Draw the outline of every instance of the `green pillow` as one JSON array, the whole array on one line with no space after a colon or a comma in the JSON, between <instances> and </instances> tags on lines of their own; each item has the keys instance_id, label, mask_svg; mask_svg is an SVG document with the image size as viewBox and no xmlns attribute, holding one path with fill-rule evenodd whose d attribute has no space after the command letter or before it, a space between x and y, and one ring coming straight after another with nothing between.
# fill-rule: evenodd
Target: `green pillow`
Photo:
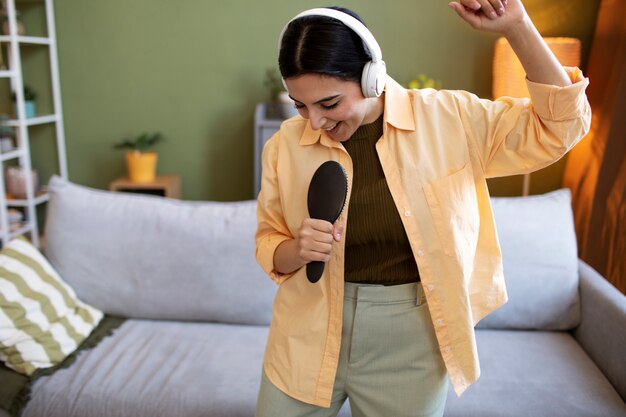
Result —
<instances>
[{"instance_id":1,"label":"green pillow","mask_svg":"<svg viewBox=\"0 0 626 417\"><path fill-rule=\"evenodd\" d=\"M25 238L19 237L10 241L0 252L0 359L6 366L30 377L37 369L52 367L59 363L76 349L98 324L104 315L101 311L80 301L71 287L64 282L41 253Z\"/></svg>"}]
</instances>

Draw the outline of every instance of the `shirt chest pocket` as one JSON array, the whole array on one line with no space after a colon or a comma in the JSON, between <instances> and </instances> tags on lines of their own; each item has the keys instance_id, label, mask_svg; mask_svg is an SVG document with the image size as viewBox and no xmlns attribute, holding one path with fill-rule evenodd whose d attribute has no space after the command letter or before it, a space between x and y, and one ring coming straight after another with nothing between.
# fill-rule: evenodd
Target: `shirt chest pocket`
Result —
<instances>
[{"instance_id":1,"label":"shirt chest pocket","mask_svg":"<svg viewBox=\"0 0 626 417\"><path fill-rule=\"evenodd\" d=\"M439 238L445 254L449 256L455 256L473 253L476 248L480 218L478 210L476 191L471 166L468 162L462 169L431 182L423 188L437 234Z\"/></svg>"}]
</instances>

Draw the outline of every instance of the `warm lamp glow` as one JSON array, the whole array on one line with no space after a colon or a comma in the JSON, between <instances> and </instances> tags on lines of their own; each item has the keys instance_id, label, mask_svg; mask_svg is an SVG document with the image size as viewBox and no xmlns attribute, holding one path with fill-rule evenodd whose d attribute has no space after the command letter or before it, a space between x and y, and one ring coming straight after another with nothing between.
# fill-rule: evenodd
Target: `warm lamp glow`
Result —
<instances>
[{"instance_id":1,"label":"warm lamp glow","mask_svg":"<svg viewBox=\"0 0 626 417\"><path fill-rule=\"evenodd\" d=\"M526 83L526 74L519 60L512 49L505 37L497 39L495 47L493 66L493 79L492 92L495 99L503 96L516 97L529 97L529 94ZM548 38L543 39L561 64L565 66L578 67L580 64L581 44L579 40L574 38L558 37ZM528 195L530 187L530 174L524 174L523 183L522 195Z\"/></svg>"},{"instance_id":2,"label":"warm lamp glow","mask_svg":"<svg viewBox=\"0 0 626 417\"><path fill-rule=\"evenodd\" d=\"M513 51L506 39L502 37L496 41L493 65L493 97L496 98L503 96L518 97L529 97L525 79L525 72L519 60ZM563 66L580 66L581 45L580 40L573 38L557 37L549 38L544 38L544 40Z\"/></svg>"}]
</instances>

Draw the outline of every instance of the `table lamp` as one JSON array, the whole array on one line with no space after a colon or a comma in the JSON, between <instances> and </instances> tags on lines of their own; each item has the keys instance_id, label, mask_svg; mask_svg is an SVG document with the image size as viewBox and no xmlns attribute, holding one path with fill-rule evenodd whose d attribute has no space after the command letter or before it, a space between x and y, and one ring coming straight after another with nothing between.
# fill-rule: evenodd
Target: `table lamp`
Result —
<instances>
[{"instance_id":1,"label":"table lamp","mask_svg":"<svg viewBox=\"0 0 626 417\"><path fill-rule=\"evenodd\" d=\"M506 38L502 37L496 41L494 54L493 67L493 78L492 91L494 99L504 96L517 97L529 97L529 93L525 81L526 74L519 60L512 49ZM580 40L574 38L560 37L546 37L544 40L563 66L579 66L580 62L581 46ZM522 192L524 196L528 195L530 184L530 174L524 174L523 188Z\"/></svg>"}]
</instances>

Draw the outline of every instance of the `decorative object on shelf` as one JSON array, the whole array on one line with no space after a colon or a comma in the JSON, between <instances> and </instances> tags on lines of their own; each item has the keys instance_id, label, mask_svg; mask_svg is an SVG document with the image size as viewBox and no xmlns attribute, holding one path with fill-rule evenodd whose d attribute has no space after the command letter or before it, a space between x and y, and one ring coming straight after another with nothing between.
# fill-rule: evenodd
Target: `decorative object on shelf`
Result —
<instances>
[{"instance_id":1,"label":"decorative object on shelf","mask_svg":"<svg viewBox=\"0 0 626 417\"><path fill-rule=\"evenodd\" d=\"M2 31L4 35L10 35L10 28L9 24L8 15L4 3L0 12L0 20L2 23ZM20 18L20 12L16 10L15 13L16 17L17 33L19 37L25 34L26 30L24 25Z\"/></svg>"},{"instance_id":2,"label":"decorative object on shelf","mask_svg":"<svg viewBox=\"0 0 626 417\"><path fill-rule=\"evenodd\" d=\"M284 89L280 75L275 68L268 68L266 71L264 84L269 90L270 100L266 104L266 119L276 119L281 120L296 116L298 112L294 105L293 101Z\"/></svg>"},{"instance_id":3,"label":"decorative object on shelf","mask_svg":"<svg viewBox=\"0 0 626 417\"><path fill-rule=\"evenodd\" d=\"M7 196L16 199L25 199L27 196L27 185L26 170L22 167L7 167L5 171L5 184ZM39 187L38 182L38 175L37 171L33 169L31 172L31 182L33 189L33 195L36 195Z\"/></svg>"},{"instance_id":4,"label":"decorative object on shelf","mask_svg":"<svg viewBox=\"0 0 626 417\"><path fill-rule=\"evenodd\" d=\"M19 230L23 225L24 218L24 214L20 210L13 208L9 208L7 211L8 220L9 228L9 232L13 233ZM2 229L0 225L0 230Z\"/></svg>"},{"instance_id":5,"label":"decorative object on shelf","mask_svg":"<svg viewBox=\"0 0 626 417\"><path fill-rule=\"evenodd\" d=\"M150 182L156 178L156 170L158 155L155 151L150 151L151 148L163 139L163 137L160 132L149 134L145 132L133 139L126 139L114 145L115 149L130 149L125 155L128 176L131 182L141 183Z\"/></svg>"},{"instance_id":6,"label":"decorative object on shelf","mask_svg":"<svg viewBox=\"0 0 626 417\"><path fill-rule=\"evenodd\" d=\"M422 73L419 73L417 77L409 81L406 88L413 89L422 89L426 88L441 89L441 81L433 79Z\"/></svg>"},{"instance_id":7,"label":"decorative object on shelf","mask_svg":"<svg viewBox=\"0 0 626 417\"><path fill-rule=\"evenodd\" d=\"M0 153L6 153L11 151L15 149L15 143L14 145L15 137L15 132L13 128L8 125L9 117L5 114L0 114Z\"/></svg>"},{"instance_id":8,"label":"decorative object on shelf","mask_svg":"<svg viewBox=\"0 0 626 417\"><path fill-rule=\"evenodd\" d=\"M23 92L24 96L25 118L32 118L36 117L36 102L35 102L37 95L35 91L30 87L28 85L24 85ZM14 91L12 94L12 100L15 105L16 102L16 95Z\"/></svg>"},{"instance_id":9,"label":"decorative object on shelf","mask_svg":"<svg viewBox=\"0 0 626 417\"><path fill-rule=\"evenodd\" d=\"M504 96L516 97L521 98L530 96L526 84L526 74L522 65L512 49L506 38L502 37L496 41L494 54L493 67L493 77L492 92L494 99ZM559 37L547 37L543 39L559 61L564 66L570 66L574 67L579 66L581 53L581 41L575 38ZM525 196L529 195L530 187L530 174L523 175L523 182L522 195Z\"/></svg>"}]
</instances>

